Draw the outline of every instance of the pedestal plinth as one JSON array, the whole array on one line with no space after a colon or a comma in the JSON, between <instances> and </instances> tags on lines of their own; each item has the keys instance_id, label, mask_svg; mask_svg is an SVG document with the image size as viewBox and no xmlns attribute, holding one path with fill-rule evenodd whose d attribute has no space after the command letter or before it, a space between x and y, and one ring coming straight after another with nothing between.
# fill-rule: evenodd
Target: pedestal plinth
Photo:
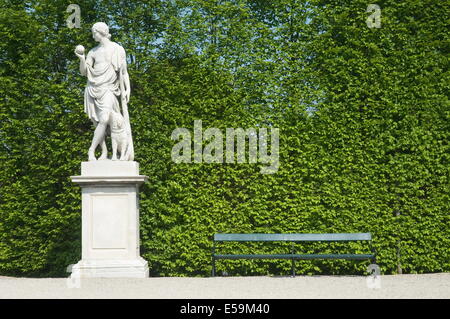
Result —
<instances>
[{"instance_id":1,"label":"pedestal plinth","mask_svg":"<svg viewBox=\"0 0 450 319\"><path fill-rule=\"evenodd\" d=\"M82 187L82 259L72 267L72 277L82 278L93 277L102 277L119 278L128 277L141 278L148 277L148 263L140 256L139 247L139 185L145 182L148 178L147 176L139 175L139 163L130 161L114 161L107 160L103 161L82 162L81 171L81 176L71 176L71 180Z\"/></svg>"}]
</instances>

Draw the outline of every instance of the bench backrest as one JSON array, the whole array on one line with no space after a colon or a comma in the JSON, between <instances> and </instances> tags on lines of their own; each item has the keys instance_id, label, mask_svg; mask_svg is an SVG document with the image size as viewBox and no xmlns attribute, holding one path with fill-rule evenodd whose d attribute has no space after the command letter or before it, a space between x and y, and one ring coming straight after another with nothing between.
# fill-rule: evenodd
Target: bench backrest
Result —
<instances>
[{"instance_id":1,"label":"bench backrest","mask_svg":"<svg viewBox=\"0 0 450 319\"><path fill-rule=\"evenodd\" d=\"M294 242L299 241L364 241L371 240L371 233L337 233L321 234L317 233L307 234L300 234L296 233L286 234L235 234L216 233L214 236L214 241L290 241Z\"/></svg>"}]
</instances>

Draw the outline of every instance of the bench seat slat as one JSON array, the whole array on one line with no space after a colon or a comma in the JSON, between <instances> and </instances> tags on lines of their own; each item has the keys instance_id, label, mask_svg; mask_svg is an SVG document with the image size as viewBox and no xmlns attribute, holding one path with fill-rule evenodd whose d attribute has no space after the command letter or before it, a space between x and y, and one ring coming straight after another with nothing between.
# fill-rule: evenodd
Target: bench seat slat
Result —
<instances>
[{"instance_id":1,"label":"bench seat slat","mask_svg":"<svg viewBox=\"0 0 450 319\"><path fill-rule=\"evenodd\" d=\"M250 254L215 254L212 256L216 259L362 259L370 259L375 256L372 254L254 254L256 255Z\"/></svg>"},{"instance_id":2,"label":"bench seat slat","mask_svg":"<svg viewBox=\"0 0 450 319\"><path fill-rule=\"evenodd\" d=\"M299 234L295 233L287 234L245 234L215 233L214 236L214 241L228 241L243 242L258 241L262 242L267 241L313 241L367 241L372 239L370 233L341 233L321 234L317 233L307 234Z\"/></svg>"}]
</instances>

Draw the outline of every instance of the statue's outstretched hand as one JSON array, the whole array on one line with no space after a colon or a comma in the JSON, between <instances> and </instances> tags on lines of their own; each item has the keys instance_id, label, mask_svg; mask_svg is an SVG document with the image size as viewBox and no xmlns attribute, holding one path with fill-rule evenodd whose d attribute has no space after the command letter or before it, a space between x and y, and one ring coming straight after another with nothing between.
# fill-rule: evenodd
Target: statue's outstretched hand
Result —
<instances>
[{"instance_id":1,"label":"statue's outstretched hand","mask_svg":"<svg viewBox=\"0 0 450 319\"><path fill-rule=\"evenodd\" d=\"M74 52L78 58L79 57L81 59L85 59L85 55L84 54L85 50L83 46L82 45L78 45L75 49Z\"/></svg>"},{"instance_id":2,"label":"statue's outstretched hand","mask_svg":"<svg viewBox=\"0 0 450 319\"><path fill-rule=\"evenodd\" d=\"M80 54L75 51L75 55L76 54L78 58L82 59L86 59L85 58L84 54Z\"/></svg>"}]
</instances>

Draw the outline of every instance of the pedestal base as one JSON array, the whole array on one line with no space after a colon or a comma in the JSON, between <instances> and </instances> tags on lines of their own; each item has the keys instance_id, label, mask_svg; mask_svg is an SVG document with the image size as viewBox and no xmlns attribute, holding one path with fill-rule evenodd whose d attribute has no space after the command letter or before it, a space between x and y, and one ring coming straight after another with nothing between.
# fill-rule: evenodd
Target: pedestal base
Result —
<instances>
[{"instance_id":1,"label":"pedestal base","mask_svg":"<svg viewBox=\"0 0 450 319\"><path fill-rule=\"evenodd\" d=\"M149 275L148 263L143 258L132 260L82 260L72 267L72 278L147 278Z\"/></svg>"},{"instance_id":2,"label":"pedestal base","mask_svg":"<svg viewBox=\"0 0 450 319\"><path fill-rule=\"evenodd\" d=\"M139 248L139 185L147 180L146 176L139 175L139 166L137 162L109 161L82 162L81 176L71 176L72 181L80 185L82 189L82 260L72 267L72 278L90 278L94 277L121 278L141 278L148 277L148 263L140 257Z\"/></svg>"}]
</instances>

